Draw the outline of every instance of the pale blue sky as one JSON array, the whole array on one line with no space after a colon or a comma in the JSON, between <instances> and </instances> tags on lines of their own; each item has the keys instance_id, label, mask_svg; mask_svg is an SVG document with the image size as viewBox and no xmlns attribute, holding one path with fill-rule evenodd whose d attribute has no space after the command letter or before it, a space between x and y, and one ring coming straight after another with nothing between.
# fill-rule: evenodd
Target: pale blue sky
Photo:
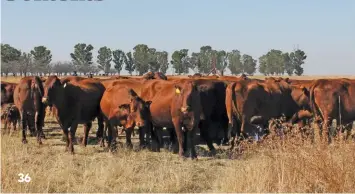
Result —
<instances>
[{"instance_id":1,"label":"pale blue sky","mask_svg":"<svg viewBox=\"0 0 355 194\"><path fill-rule=\"evenodd\" d=\"M131 50L136 44L143 43L160 50L166 50L170 54L177 49L187 48L191 51L198 51L201 45L210 45L214 48L228 50L237 49L257 59L271 49L279 49L283 51L292 51L295 45L306 52L308 57L304 66L306 75L334 74L343 75L355 75L355 0L297 0L214 0L104 0L100 2L90 1L66 2L56 1L31 1L17 0L11 1L1 0L1 42L10 44L27 52L35 46L44 45L51 49L53 56L53 61L70 60L69 52L73 52L73 45L82 42L91 44L95 47L94 56L95 63L98 47L107 46L113 49Z\"/></svg>"}]
</instances>

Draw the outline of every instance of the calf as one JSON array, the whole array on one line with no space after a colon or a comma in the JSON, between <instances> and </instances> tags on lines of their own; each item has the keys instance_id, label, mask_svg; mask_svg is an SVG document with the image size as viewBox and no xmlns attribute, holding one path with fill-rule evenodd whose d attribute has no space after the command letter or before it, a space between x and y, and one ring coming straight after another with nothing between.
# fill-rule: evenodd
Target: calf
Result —
<instances>
[{"instance_id":1,"label":"calf","mask_svg":"<svg viewBox=\"0 0 355 194\"><path fill-rule=\"evenodd\" d=\"M14 99L13 97L14 91L17 85L16 83L12 83L3 81L1 81L1 105L8 103L14 103Z\"/></svg>"},{"instance_id":2,"label":"calf","mask_svg":"<svg viewBox=\"0 0 355 194\"><path fill-rule=\"evenodd\" d=\"M101 110L104 116L106 127L109 131L108 138L109 145L111 144L112 140L115 141L115 137L111 138L112 135L117 133L113 132L114 127L119 126L124 127L126 134L126 143L128 147L132 147L131 136L132 131L135 126L142 128L147 126L150 118L149 109L150 101L146 102L139 97L133 89L129 89L124 85L119 84L110 87L106 89L101 100L100 104ZM144 135L140 135L140 142L141 144L145 141L142 139ZM144 132L141 129L140 132ZM106 132L103 133L106 134Z\"/></svg>"},{"instance_id":3,"label":"calf","mask_svg":"<svg viewBox=\"0 0 355 194\"><path fill-rule=\"evenodd\" d=\"M18 108L12 103L10 103L3 106L2 107L3 113L2 111L1 119L4 124L4 128L6 132L7 129L10 134L10 129L8 128L8 124L12 125L14 132L16 129L16 125L17 127L18 120L20 120L20 114Z\"/></svg>"}]
</instances>

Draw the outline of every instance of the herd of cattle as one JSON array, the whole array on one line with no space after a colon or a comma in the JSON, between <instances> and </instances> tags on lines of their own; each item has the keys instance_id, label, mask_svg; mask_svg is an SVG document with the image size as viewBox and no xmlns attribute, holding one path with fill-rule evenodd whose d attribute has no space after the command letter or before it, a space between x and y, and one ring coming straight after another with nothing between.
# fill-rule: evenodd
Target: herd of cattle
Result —
<instances>
[{"instance_id":1,"label":"herd of cattle","mask_svg":"<svg viewBox=\"0 0 355 194\"><path fill-rule=\"evenodd\" d=\"M31 134L36 136L39 145L44 137L43 130L46 108L50 108L62 129L66 142L66 150L74 154L74 139L78 124L83 124L85 136L82 143L86 147L88 140L88 135L93 122L97 117L98 127L96 135L101 145L105 147L105 139L110 150L115 149L117 133L117 126L123 127L126 134L126 144L132 147L131 136L134 128L138 126L140 146L146 146L151 141L151 149L158 152L162 144L162 132L165 127L170 135L170 142L182 157L187 153L193 158L197 157L195 149L195 136L198 129L201 137L206 143L210 151L214 151L213 142L227 144L242 141L241 137L254 137L272 132L268 121L282 117L286 119L286 123L304 125L312 118L320 126L320 134L327 133L328 143L332 141L333 134L329 126L331 121L335 118L342 127L337 131L350 135L352 124L355 119L355 80L345 79L292 80L287 78L268 77L263 80L249 78L244 75L239 77L233 76L204 76L197 74L187 77L166 76L158 72L154 73L150 72L142 77L125 77L121 76L105 79L70 76L60 79L56 76L50 76L46 78L35 76L22 78L18 84L1 81L1 104L5 123L12 122L15 128L19 119L22 125L22 142L27 144L26 135L27 126ZM220 130L215 134L208 132L218 125Z\"/></svg>"}]
</instances>

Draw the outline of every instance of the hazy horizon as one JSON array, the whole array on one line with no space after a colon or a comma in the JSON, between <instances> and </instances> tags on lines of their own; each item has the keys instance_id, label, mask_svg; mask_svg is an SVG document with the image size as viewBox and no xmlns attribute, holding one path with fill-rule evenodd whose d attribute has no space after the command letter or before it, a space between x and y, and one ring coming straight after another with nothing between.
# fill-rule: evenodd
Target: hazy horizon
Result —
<instances>
[{"instance_id":1,"label":"hazy horizon","mask_svg":"<svg viewBox=\"0 0 355 194\"><path fill-rule=\"evenodd\" d=\"M190 1L184 0L178 1L164 1L160 0L142 1L135 0L127 1L120 0L86 1L73 2L69 1L26 1L20 0L8 1L2 0L1 5L1 41L23 51L28 52L36 46L43 45L52 51L53 58L52 62L61 61L71 61L70 54L74 49L74 45L78 43L85 43L94 45L93 55L95 64L98 49L104 45L112 49L120 49L126 52L131 51L136 44L146 44L150 47L169 52L169 61L173 51L185 48L189 49L189 53L199 51L200 46L209 45L214 49L230 51L237 49L243 54L249 54L256 60L271 49L278 49L284 52L291 52L297 46L306 53L308 57L304 66L304 75L355 75L355 2L348 0L338 1L324 0L304 1L286 1L276 0L264 1L260 0L240 1L226 0L222 1L200 0ZM128 73L123 69L122 74ZM168 74L172 73L169 67Z\"/></svg>"}]
</instances>

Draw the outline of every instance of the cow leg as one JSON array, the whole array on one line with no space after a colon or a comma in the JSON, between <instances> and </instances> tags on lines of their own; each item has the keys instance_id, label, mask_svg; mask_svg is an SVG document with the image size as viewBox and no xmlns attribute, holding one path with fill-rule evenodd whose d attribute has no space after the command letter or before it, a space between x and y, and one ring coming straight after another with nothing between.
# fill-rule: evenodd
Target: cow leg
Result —
<instances>
[{"instance_id":1,"label":"cow leg","mask_svg":"<svg viewBox=\"0 0 355 194\"><path fill-rule=\"evenodd\" d=\"M84 124L84 137L82 143L83 146L86 147L88 142L88 138L89 132L92 126L92 122L87 122L89 123Z\"/></svg>"},{"instance_id":2,"label":"cow leg","mask_svg":"<svg viewBox=\"0 0 355 194\"><path fill-rule=\"evenodd\" d=\"M44 125L44 122L46 114L46 107L44 106L42 110L42 113L39 114L39 122L41 122L37 125L40 126L41 131L41 135L40 133L41 138L46 139L43 129Z\"/></svg>"},{"instance_id":3,"label":"cow leg","mask_svg":"<svg viewBox=\"0 0 355 194\"><path fill-rule=\"evenodd\" d=\"M321 131L320 130L321 141L323 138L323 136L327 136L325 134L326 132L328 139L328 143L329 145L332 141L331 134L331 129L329 127L329 123L328 116L326 116L322 124Z\"/></svg>"},{"instance_id":4,"label":"cow leg","mask_svg":"<svg viewBox=\"0 0 355 194\"><path fill-rule=\"evenodd\" d=\"M182 127L180 121L180 119L178 118L173 118L172 120L174 125L177 138L177 140L179 147L179 155L180 157L184 157L183 139L184 137L183 138Z\"/></svg>"},{"instance_id":5,"label":"cow leg","mask_svg":"<svg viewBox=\"0 0 355 194\"><path fill-rule=\"evenodd\" d=\"M212 140L209 134L208 133L208 129L209 131L210 124L208 120L202 120L201 123L200 133L201 137L205 140L208 147L211 152L215 152L215 148L214 148Z\"/></svg>"},{"instance_id":6,"label":"cow leg","mask_svg":"<svg viewBox=\"0 0 355 194\"><path fill-rule=\"evenodd\" d=\"M11 131L10 132L10 136L14 130L15 131L16 131L17 125L17 120L14 120L12 124L13 124L13 128L12 126L13 130Z\"/></svg>"},{"instance_id":7,"label":"cow leg","mask_svg":"<svg viewBox=\"0 0 355 194\"><path fill-rule=\"evenodd\" d=\"M195 136L196 132L195 128L192 130L190 130L186 132L187 140L187 151L189 152L191 159L197 159L197 154L195 148Z\"/></svg>"},{"instance_id":8,"label":"cow leg","mask_svg":"<svg viewBox=\"0 0 355 194\"><path fill-rule=\"evenodd\" d=\"M37 112L35 113L35 117L36 133L37 141L40 146L42 144L41 137L44 136L42 128L41 115Z\"/></svg>"},{"instance_id":9,"label":"cow leg","mask_svg":"<svg viewBox=\"0 0 355 194\"><path fill-rule=\"evenodd\" d=\"M151 127L151 131L152 143L152 151L155 152L160 152L160 148L162 141L161 134L162 128L160 127Z\"/></svg>"},{"instance_id":10,"label":"cow leg","mask_svg":"<svg viewBox=\"0 0 355 194\"><path fill-rule=\"evenodd\" d=\"M145 132L147 132L146 127L140 127L139 130L139 135L140 143L139 145L140 149L144 149L147 145L148 140L149 136L148 138L149 134L147 133ZM147 136L147 141L145 140L145 136Z\"/></svg>"},{"instance_id":11,"label":"cow leg","mask_svg":"<svg viewBox=\"0 0 355 194\"><path fill-rule=\"evenodd\" d=\"M98 142L100 145L100 147L105 147L105 140L107 131L110 126L109 127L110 123L109 121L105 121L105 126L102 132L102 138L100 139L98 138ZM98 135L96 136L98 137Z\"/></svg>"},{"instance_id":12,"label":"cow leg","mask_svg":"<svg viewBox=\"0 0 355 194\"><path fill-rule=\"evenodd\" d=\"M107 135L108 141L108 147L110 152L114 152L116 148L116 137L117 133L116 129L112 123L110 123L108 130L108 137Z\"/></svg>"},{"instance_id":13,"label":"cow leg","mask_svg":"<svg viewBox=\"0 0 355 194\"><path fill-rule=\"evenodd\" d=\"M8 127L8 118L9 117L5 116L4 123L4 132L6 132Z\"/></svg>"},{"instance_id":14,"label":"cow leg","mask_svg":"<svg viewBox=\"0 0 355 194\"><path fill-rule=\"evenodd\" d=\"M21 114L22 130L22 143L25 144L27 143L26 135L27 123L28 123L27 120L28 116L26 112L24 111L22 111Z\"/></svg>"},{"instance_id":15,"label":"cow leg","mask_svg":"<svg viewBox=\"0 0 355 194\"><path fill-rule=\"evenodd\" d=\"M74 154L74 147L75 135L77 128L78 124L79 123L73 122L71 126L68 130L69 135L68 138L69 142L68 149L69 147L69 152L72 154Z\"/></svg>"},{"instance_id":16,"label":"cow leg","mask_svg":"<svg viewBox=\"0 0 355 194\"><path fill-rule=\"evenodd\" d=\"M98 121L98 128L96 134L96 136L99 142L103 137L104 129L104 119L102 115L101 114L97 117Z\"/></svg>"},{"instance_id":17,"label":"cow leg","mask_svg":"<svg viewBox=\"0 0 355 194\"><path fill-rule=\"evenodd\" d=\"M126 147L130 149L134 148L133 147L133 145L131 139L132 133L134 129L135 128L127 128L129 129L125 129L126 139Z\"/></svg>"},{"instance_id":18,"label":"cow leg","mask_svg":"<svg viewBox=\"0 0 355 194\"><path fill-rule=\"evenodd\" d=\"M32 137L36 137L36 124L35 126L36 120L36 115L33 115L32 111L31 114L27 114L29 113L25 114L27 115L27 122L29 129L31 138Z\"/></svg>"},{"instance_id":19,"label":"cow leg","mask_svg":"<svg viewBox=\"0 0 355 194\"><path fill-rule=\"evenodd\" d=\"M65 142L66 142L66 146L65 151L69 151L69 138L68 133L69 135L68 127L62 127L63 132L63 136L62 136Z\"/></svg>"},{"instance_id":20,"label":"cow leg","mask_svg":"<svg viewBox=\"0 0 355 194\"><path fill-rule=\"evenodd\" d=\"M170 141L169 146L169 151L173 152L174 153L178 153L177 139L176 135L175 130L174 128L169 128L166 130L169 130L169 134L170 138L169 136Z\"/></svg>"}]
</instances>

